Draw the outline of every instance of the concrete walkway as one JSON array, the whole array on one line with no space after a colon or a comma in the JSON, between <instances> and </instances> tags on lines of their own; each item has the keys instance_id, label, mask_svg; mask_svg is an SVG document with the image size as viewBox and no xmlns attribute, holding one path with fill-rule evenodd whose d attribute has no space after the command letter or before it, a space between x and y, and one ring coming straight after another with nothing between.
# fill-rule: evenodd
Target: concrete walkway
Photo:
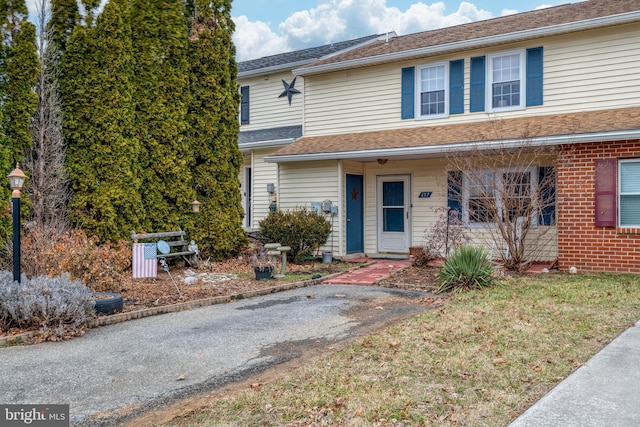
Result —
<instances>
[{"instance_id":1,"label":"concrete walkway","mask_svg":"<svg viewBox=\"0 0 640 427\"><path fill-rule=\"evenodd\" d=\"M640 427L640 321L627 330L561 383L553 389L511 424L510 427L600 427L604 426L623 427Z\"/></svg>"}]
</instances>

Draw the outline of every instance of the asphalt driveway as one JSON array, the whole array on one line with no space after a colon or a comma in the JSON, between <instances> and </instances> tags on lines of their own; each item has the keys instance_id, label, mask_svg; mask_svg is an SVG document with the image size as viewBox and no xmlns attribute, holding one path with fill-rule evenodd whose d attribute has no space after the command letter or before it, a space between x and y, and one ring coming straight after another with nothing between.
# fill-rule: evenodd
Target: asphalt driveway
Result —
<instances>
[{"instance_id":1,"label":"asphalt driveway","mask_svg":"<svg viewBox=\"0 0 640 427\"><path fill-rule=\"evenodd\" d=\"M169 402L244 379L280 363L297 358L306 347L343 343L398 320L428 310L428 306L420 303L423 293L367 286L317 285L225 304L140 319L88 331L85 336L64 342L0 348L0 401L4 404L70 404L71 425L119 425L128 417L151 410Z\"/></svg>"}]
</instances>

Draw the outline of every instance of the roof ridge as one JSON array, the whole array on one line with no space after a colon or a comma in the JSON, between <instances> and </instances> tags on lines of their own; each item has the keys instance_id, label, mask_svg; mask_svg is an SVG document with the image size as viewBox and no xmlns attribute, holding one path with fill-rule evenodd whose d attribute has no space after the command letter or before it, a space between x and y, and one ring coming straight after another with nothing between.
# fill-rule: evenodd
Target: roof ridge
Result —
<instances>
[{"instance_id":1,"label":"roof ridge","mask_svg":"<svg viewBox=\"0 0 640 427\"><path fill-rule=\"evenodd\" d=\"M602 21L601 25L613 25L602 19L640 12L640 3L636 0L588 0L576 3L571 3L451 26L398 36L386 42L377 41L328 58L324 58L313 63L302 65L294 73L303 75L308 72L325 71L338 65L362 62L374 58L380 62L389 62L398 60L399 55L408 54L422 57L427 55L426 50L432 50L436 54L442 53L439 49L459 49L463 46L482 43L489 45L497 43L504 43L504 37L513 34L520 34L521 39L540 37L542 32L563 29L564 32L581 30L585 28L577 28L575 24L589 22ZM638 21L633 15L627 20Z\"/></svg>"}]
</instances>

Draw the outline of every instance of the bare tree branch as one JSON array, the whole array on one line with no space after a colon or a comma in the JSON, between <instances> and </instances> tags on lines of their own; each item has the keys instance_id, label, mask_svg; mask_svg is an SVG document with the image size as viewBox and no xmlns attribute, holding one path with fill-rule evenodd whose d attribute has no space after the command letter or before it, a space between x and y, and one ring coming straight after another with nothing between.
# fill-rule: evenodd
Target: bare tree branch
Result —
<instances>
[{"instance_id":1,"label":"bare tree branch","mask_svg":"<svg viewBox=\"0 0 640 427\"><path fill-rule=\"evenodd\" d=\"M65 170L65 150L62 132L62 117L59 94L56 79L57 70L56 57L51 41L51 33L47 30L48 10L48 0L37 0L38 51L41 64L38 85L36 89L39 99L38 108L31 127L33 147L27 154L25 160L25 168L32 173L26 190L32 202L32 206L29 224L38 226L45 230L57 230L54 232L65 232L68 228L66 212L66 204L69 199L68 181Z\"/></svg>"},{"instance_id":2,"label":"bare tree branch","mask_svg":"<svg viewBox=\"0 0 640 427\"><path fill-rule=\"evenodd\" d=\"M553 247L555 236L555 211L556 201L555 192L557 155L555 147L533 145L530 135L536 135L535 129L527 129L520 138L522 142L518 148L499 148L487 150L480 147L466 153L451 153L448 157L450 171L461 171L456 182L449 182L449 198L454 197L462 208L461 219L472 233L474 240L492 249L492 256L510 270L523 270L532 261L547 260ZM495 134L488 137L493 140L500 140L502 121L491 118L492 127Z\"/></svg>"}]
</instances>

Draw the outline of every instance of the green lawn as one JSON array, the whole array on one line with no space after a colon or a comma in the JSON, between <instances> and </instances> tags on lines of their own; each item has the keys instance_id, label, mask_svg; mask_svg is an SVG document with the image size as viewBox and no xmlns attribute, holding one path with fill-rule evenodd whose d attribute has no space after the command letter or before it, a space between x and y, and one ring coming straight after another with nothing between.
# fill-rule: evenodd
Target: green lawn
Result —
<instances>
[{"instance_id":1,"label":"green lawn","mask_svg":"<svg viewBox=\"0 0 640 427\"><path fill-rule=\"evenodd\" d=\"M173 426L214 426L383 425L435 425L502 426L506 425L623 331L640 319L640 276L628 275L549 275L507 280L487 290L457 294L442 305L422 315L364 339L277 382L211 402L191 418L174 421Z\"/></svg>"}]
</instances>

